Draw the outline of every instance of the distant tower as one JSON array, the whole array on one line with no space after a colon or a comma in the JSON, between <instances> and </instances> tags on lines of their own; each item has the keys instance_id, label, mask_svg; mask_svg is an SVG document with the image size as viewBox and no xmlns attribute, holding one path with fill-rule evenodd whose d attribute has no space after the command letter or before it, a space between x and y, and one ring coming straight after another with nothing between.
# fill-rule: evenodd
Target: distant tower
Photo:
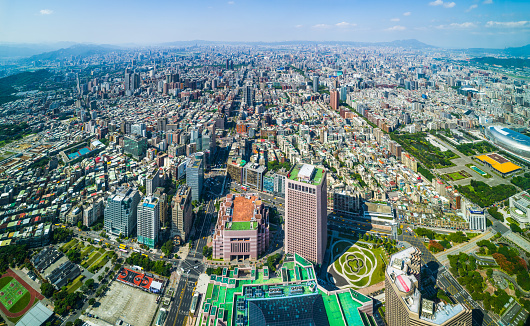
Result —
<instances>
[{"instance_id":1,"label":"distant tower","mask_svg":"<svg viewBox=\"0 0 530 326\"><path fill-rule=\"evenodd\" d=\"M339 107L339 92L335 90L332 90L330 93L330 106L331 106L333 110L337 111Z\"/></svg>"},{"instance_id":2,"label":"distant tower","mask_svg":"<svg viewBox=\"0 0 530 326\"><path fill-rule=\"evenodd\" d=\"M319 77L317 76L313 76L313 92L317 93L318 92L319 84Z\"/></svg>"},{"instance_id":3,"label":"distant tower","mask_svg":"<svg viewBox=\"0 0 530 326\"><path fill-rule=\"evenodd\" d=\"M203 153L195 153L195 158L187 165L186 170L186 181L187 185L191 187L192 192L191 193L192 200L200 201L202 193L202 189L204 177L204 170Z\"/></svg>"},{"instance_id":4,"label":"distant tower","mask_svg":"<svg viewBox=\"0 0 530 326\"><path fill-rule=\"evenodd\" d=\"M247 106L251 106L253 105L254 95L252 86L248 85L245 85L243 89L243 103L247 105Z\"/></svg>"},{"instance_id":5,"label":"distant tower","mask_svg":"<svg viewBox=\"0 0 530 326\"><path fill-rule=\"evenodd\" d=\"M160 210L159 202L159 198L152 196L147 196L142 199L139 203L137 207L137 227L138 243L140 243L149 246L150 248L154 248L158 241L158 235L160 227L159 208Z\"/></svg>"}]
</instances>

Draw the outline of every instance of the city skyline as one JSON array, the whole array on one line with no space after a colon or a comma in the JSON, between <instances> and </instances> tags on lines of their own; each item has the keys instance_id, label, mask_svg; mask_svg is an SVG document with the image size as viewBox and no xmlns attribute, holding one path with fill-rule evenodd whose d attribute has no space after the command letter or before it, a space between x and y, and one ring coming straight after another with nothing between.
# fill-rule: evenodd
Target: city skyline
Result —
<instances>
[{"instance_id":1,"label":"city skyline","mask_svg":"<svg viewBox=\"0 0 530 326\"><path fill-rule=\"evenodd\" d=\"M403 39L415 39L433 46L452 48L470 48L474 47L495 48L522 46L530 43L530 22L526 19L530 10L530 4L523 1L497 1L493 0L451 1L436 0L395 2L379 1L370 3L339 1L330 3L291 1L287 2L273 1L266 2L224 1L219 0L188 3L158 1L156 5L147 6L137 1L104 3L96 1L89 4L54 1L41 2L29 1L22 5L0 0L0 43L33 43L68 42L149 45L178 41L201 40L231 42L332 41L385 42Z\"/></svg>"}]
</instances>

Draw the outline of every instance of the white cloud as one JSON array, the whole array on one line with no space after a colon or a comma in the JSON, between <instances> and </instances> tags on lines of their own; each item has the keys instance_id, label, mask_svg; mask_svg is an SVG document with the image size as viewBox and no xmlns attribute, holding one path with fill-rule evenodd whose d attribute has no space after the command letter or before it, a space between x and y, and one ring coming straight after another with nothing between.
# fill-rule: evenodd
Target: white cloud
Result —
<instances>
[{"instance_id":1,"label":"white cloud","mask_svg":"<svg viewBox=\"0 0 530 326\"><path fill-rule=\"evenodd\" d=\"M491 27L510 28L519 28L530 27L530 21L522 21L504 22L488 21L485 26L487 27Z\"/></svg>"},{"instance_id":2,"label":"white cloud","mask_svg":"<svg viewBox=\"0 0 530 326\"><path fill-rule=\"evenodd\" d=\"M301 28L304 26L300 24L298 25L296 25L295 28Z\"/></svg>"},{"instance_id":3,"label":"white cloud","mask_svg":"<svg viewBox=\"0 0 530 326\"><path fill-rule=\"evenodd\" d=\"M472 10L477 8L479 6L476 4L474 4L470 6L466 11L466 12L470 12Z\"/></svg>"},{"instance_id":4,"label":"white cloud","mask_svg":"<svg viewBox=\"0 0 530 326\"><path fill-rule=\"evenodd\" d=\"M398 22L401 20L398 18L393 18L391 19L390 20L390 21L394 22Z\"/></svg>"},{"instance_id":5,"label":"white cloud","mask_svg":"<svg viewBox=\"0 0 530 326\"><path fill-rule=\"evenodd\" d=\"M484 0L483 3L484 4L492 4L493 2L493 0Z\"/></svg>"},{"instance_id":6,"label":"white cloud","mask_svg":"<svg viewBox=\"0 0 530 326\"><path fill-rule=\"evenodd\" d=\"M385 29L387 31L401 31L406 30L406 27L398 25L395 25L395 26Z\"/></svg>"},{"instance_id":7,"label":"white cloud","mask_svg":"<svg viewBox=\"0 0 530 326\"><path fill-rule=\"evenodd\" d=\"M325 29L330 28L330 25L324 24L317 24L313 26L313 28L318 29Z\"/></svg>"},{"instance_id":8,"label":"white cloud","mask_svg":"<svg viewBox=\"0 0 530 326\"><path fill-rule=\"evenodd\" d=\"M43 15L49 15L53 13L53 10L49 9L42 9L41 11L40 9L40 14Z\"/></svg>"},{"instance_id":9,"label":"white cloud","mask_svg":"<svg viewBox=\"0 0 530 326\"><path fill-rule=\"evenodd\" d=\"M233 1L228 1L229 6L230 5L234 5L236 3Z\"/></svg>"},{"instance_id":10,"label":"white cloud","mask_svg":"<svg viewBox=\"0 0 530 326\"><path fill-rule=\"evenodd\" d=\"M470 22L465 22L463 23L452 23L448 25L441 25L435 27L438 29L460 29L473 28L478 26L474 23Z\"/></svg>"},{"instance_id":11,"label":"white cloud","mask_svg":"<svg viewBox=\"0 0 530 326\"><path fill-rule=\"evenodd\" d=\"M353 27L357 25L358 24L345 22L341 22L336 24L334 24L338 27Z\"/></svg>"},{"instance_id":12,"label":"white cloud","mask_svg":"<svg viewBox=\"0 0 530 326\"><path fill-rule=\"evenodd\" d=\"M428 3L430 4L428 5L435 6L440 6L440 5L446 8L451 8L455 6L457 4L454 2L445 2L442 0L436 0Z\"/></svg>"},{"instance_id":13,"label":"white cloud","mask_svg":"<svg viewBox=\"0 0 530 326\"><path fill-rule=\"evenodd\" d=\"M403 16L410 16L411 14L411 12L407 12L403 13Z\"/></svg>"}]
</instances>

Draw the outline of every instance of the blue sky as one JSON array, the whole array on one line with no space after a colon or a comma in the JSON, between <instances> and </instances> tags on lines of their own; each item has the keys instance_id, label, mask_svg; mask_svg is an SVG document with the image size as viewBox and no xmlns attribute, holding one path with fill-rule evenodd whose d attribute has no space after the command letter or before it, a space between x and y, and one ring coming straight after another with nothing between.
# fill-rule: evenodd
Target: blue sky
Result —
<instances>
[{"instance_id":1,"label":"blue sky","mask_svg":"<svg viewBox=\"0 0 530 326\"><path fill-rule=\"evenodd\" d=\"M93 0L89 1L69 0L0 0L0 42L25 42L30 43L66 41L117 44L135 43L146 44L184 40L243 41L283 41L290 40L339 41L388 41L413 38L431 45L455 48L480 47L497 48L530 44L530 1L518 0L511 1L489 0L428 0L424 1L398 0L389 1L327 0L318 1L278 0L193 0L189 1L167 0L138 1L134 0Z\"/></svg>"}]
</instances>

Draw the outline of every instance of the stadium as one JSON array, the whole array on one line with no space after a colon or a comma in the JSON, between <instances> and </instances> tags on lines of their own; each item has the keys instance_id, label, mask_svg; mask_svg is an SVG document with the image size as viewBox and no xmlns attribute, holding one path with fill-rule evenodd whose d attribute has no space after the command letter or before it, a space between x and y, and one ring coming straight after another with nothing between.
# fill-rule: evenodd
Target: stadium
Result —
<instances>
[{"instance_id":1,"label":"stadium","mask_svg":"<svg viewBox=\"0 0 530 326\"><path fill-rule=\"evenodd\" d=\"M528 159L530 159L530 137L524 135L504 127L496 125L497 126L489 126L485 128L486 137L499 146L513 153Z\"/></svg>"}]
</instances>

